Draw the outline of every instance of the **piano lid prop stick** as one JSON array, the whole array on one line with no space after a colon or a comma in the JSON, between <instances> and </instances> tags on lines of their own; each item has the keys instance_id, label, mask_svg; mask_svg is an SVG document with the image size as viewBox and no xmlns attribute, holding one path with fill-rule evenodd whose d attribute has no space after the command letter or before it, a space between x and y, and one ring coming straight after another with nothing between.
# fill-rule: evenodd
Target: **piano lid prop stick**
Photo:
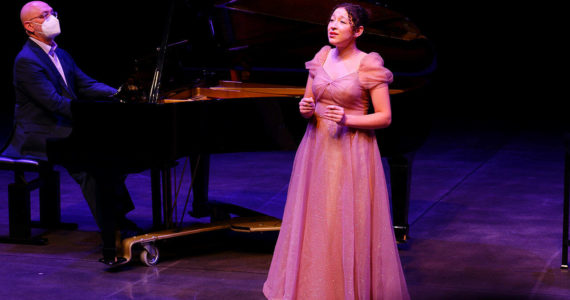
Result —
<instances>
[{"instance_id":1,"label":"piano lid prop stick","mask_svg":"<svg viewBox=\"0 0 570 300\"><path fill-rule=\"evenodd\" d=\"M168 40L170 29L171 20L174 9L175 4L175 0L171 0L170 5L169 12L166 19L165 29L163 33L163 37L157 60L157 64L155 70L150 90L149 101L151 103L157 103L160 87L162 72L166 54L166 50L168 45Z\"/></svg>"}]
</instances>

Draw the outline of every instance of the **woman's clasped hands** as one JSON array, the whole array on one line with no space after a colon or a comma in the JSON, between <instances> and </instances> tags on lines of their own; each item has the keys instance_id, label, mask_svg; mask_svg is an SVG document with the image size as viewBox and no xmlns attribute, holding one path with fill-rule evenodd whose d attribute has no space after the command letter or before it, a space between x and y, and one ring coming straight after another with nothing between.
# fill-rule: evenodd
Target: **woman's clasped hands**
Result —
<instances>
[{"instance_id":1,"label":"woman's clasped hands","mask_svg":"<svg viewBox=\"0 0 570 300\"><path fill-rule=\"evenodd\" d=\"M341 106L333 105L328 105L323 115L321 115L322 118L330 120L337 123L341 125L345 125L346 116L344 110ZM314 114L315 110L315 100L311 97L304 97L299 103L299 109L301 114L306 118L310 118Z\"/></svg>"}]
</instances>

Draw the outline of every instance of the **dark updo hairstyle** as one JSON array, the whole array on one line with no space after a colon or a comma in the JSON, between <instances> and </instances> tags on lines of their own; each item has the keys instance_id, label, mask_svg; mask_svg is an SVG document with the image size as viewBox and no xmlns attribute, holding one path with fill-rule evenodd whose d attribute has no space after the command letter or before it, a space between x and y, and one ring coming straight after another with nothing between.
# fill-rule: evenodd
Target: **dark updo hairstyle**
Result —
<instances>
[{"instance_id":1,"label":"dark updo hairstyle","mask_svg":"<svg viewBox=\"0 0 570 300\"><path fill-rule=\"evenodd\" d=\"M356 31L358 27L362 26L365 27L367 26L369 19L369 14L367 10L361 6L357 4L349 3L342 3L335 6L331 11L330 15L332 15L336 9L340 8L344 8L347 12L352 26L353 31Z\"/></svg>"}]
</instances>

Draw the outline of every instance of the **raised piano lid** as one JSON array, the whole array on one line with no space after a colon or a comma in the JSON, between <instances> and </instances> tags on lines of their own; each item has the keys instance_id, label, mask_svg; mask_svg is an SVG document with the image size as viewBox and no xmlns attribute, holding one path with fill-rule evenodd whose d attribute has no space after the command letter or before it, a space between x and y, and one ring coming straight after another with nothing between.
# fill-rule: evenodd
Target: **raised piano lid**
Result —
<instances>
[{"instance_id":1,"label":"raised piano lid","mask_svg":"<svg viewBox=\"0 0 570 300\"><path fill-rule=\"evenodd\" d=\"M338 1L328 0L275 0L271 1L259 0L234 0L232 1L219 1L212 13L213 21L223 21L213 25L218 37L238 60L246 58L255 61L245 63L252 67L269 66L291 68L303 68L302 63L310 59L323 45L328 43L326 36L326 28L331 10ZM424 75L432 72L435 66L435 54L432 44L420 30L417 25L404 15L371 1L352 1L367 8L370 13L370 20L358 42L360 49L366 52L377 52L381 54L387 65L393 72L408 76ZM272 54L278 57L280 61L276 61ZM263 59L269 57L268 61Z\"/></svg>"},{"instance_id":2,"label":"raised piano lid","mask_svg":"<svg viewBox=\"0 0 570 300\"><path fill-rule=\"evenodd\" d=\"M325 31L328 15L336 2L329 0L304 1L300 0L236 0L232 1L190 2L178 1L172 20L167 60L169 67L165 69L158 102L188 101L194 99L212 99L277 96L282 95L297 97L302 96L307 77L304 62L311 59L318 49L327 43ZM393 95L420 88L428 82L435 63L435 55L430 43L414 24L403 15L385 7L364 1L355 1L373 11L371 21L359 43L359 47L366 52L374 51L381 54L388 68L394 72L396 80L389 86ZM149 92L150 71L147 64L139 65L132 76L138 83L139 90ZM228 88L222 84L218 84L219 80L243 81L240 88ZM252 83L272 83L271 87L252 87Z\"/></svg>"},{"instance_id":3,"label":"raised piano lid","mask_svg":"<svg viewBox=\"0 0 570 300\"><path fill-rule=\"evenodd\" d=\"M216 7L244 12L250 14L259 14L282 19L299 21L304 23L326 25L330 13L335 4L341 2L337 1L315 0L311 1L301 0L271 1L263 0L228 0L224 1L216 1ZM405 16L386 7L378 5L369 1L352 1L364 7L370 11L371 15L369 22L370 26L366 29L366 33L392 39L396 39L409 41L417 39L426 39L417 26L413 23Z\"/></svg>"}]
</instances>

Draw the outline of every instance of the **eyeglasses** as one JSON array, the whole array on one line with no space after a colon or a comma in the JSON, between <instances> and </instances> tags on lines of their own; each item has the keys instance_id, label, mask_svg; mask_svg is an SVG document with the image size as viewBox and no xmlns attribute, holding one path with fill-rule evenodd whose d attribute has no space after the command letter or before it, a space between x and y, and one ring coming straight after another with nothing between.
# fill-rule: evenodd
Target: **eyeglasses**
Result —
<instances>
[{"instance_id":1,"label":"eyeglasses","mask_svg":"<svg viewBox=\"0 0 570 300\"><path fill-rule=\"evenodd\" d=\"M38 18L45 19L49 17L51 15L57 18L58 17L58 13L54 11L48 12L49 11L44 11L42 14L36 17L30 19L27 21L30 21Z\"/></svg>"}]
</instances>

